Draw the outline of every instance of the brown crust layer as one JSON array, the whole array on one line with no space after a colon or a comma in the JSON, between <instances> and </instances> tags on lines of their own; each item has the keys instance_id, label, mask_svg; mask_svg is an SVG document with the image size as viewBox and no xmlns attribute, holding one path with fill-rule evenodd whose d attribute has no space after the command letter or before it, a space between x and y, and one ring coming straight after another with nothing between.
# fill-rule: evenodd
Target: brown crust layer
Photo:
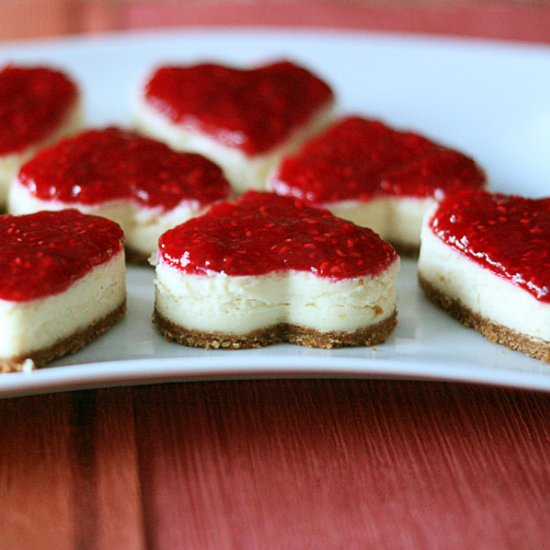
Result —
<instances>
[{"instance_id":1,"label":"brown crust layer","mask_svg":"<svg viewBox=\"0 0 550 550\"><path fill-rule=\"evenodd\" d=\"M492 342L501 344L513 350L519 351L531 357L550 363L550 342L540 341L502 325L495 323L483 317L466 307L457 300L446 295L434 287L419 275L419 284L429 300L442 308L465 326L473 328L479 332L485 337Z\"/></svg>"},{"instance_id":2,"label":"brown crust layer","mask_svg":"<svg viewBox=\"0 0 550 550\"><path fill-rule=\"evenodd\" d=\"M354 346L370 346L384 342L397 324L397 314L396 310L389 318L376 324L351 332L320 332L312 329L290 324L281 324L258 330L242 335L218 332L205 332L187 329L172 322L164 317L155 309L153 319L160 332L166 339L177 342L186 346L210 349L233 349L256 348L284 342L315 348L330 348Z\"/></svg>"},{"instance_id":3,"label":"brown crust layer","mask_svg":"<svg viewBox=\"0 0 550 550\"><path fill-rule=\"evenodd\" d=\"M33 361L35 367L40 367L53 360L77 351L82 348L105 332L124 317L126 309L126 300L113 311L106 316L85 328L57 342L51 346L34 351L27 355L23 356L0 359L0 373L13 372L18 372L22 370L24 362L28 359Z\"/></svg>"}]
</instances>

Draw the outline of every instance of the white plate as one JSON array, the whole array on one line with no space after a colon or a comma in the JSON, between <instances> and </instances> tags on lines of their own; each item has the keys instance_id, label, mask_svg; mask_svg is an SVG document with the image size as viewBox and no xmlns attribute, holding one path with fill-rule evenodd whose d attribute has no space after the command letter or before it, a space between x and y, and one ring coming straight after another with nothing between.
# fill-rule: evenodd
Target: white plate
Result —
<instances>
[{"instance_id":1,"label":"white plate","mask_svg":"<svg viewBox=\"0 0 550 550\"><path fill-rule=\"evenodd\" d=\"M550 195L550 48L487 42L416 38L360 33L318 33L263 31L201 31L112 36L90 39L76 39L0 47L0 61L44 62L64 67L79 80L85 91L89 124L131 123L131 99L138 82L157 63L167 61L193 62L206 59L249 64L282 57L292 58L315 69L336 87L342 109L382 118L398 126L416 129L474 156L487 170L494 189L536 196ZM216 378L299 376L409 378L465 381L550 390L550 366L485 341L479 334L460 325L426 302L417 289L415 263L405 260L399 282L399 326L387 343L374 349L311 350L285 344L252 351L203 351L165 342L152 328L152 271L145 268L128 269L129 305L127 319L105 336L82 351L35 372L0 376L0 396L6 396L122 384Z\"/></svg>"}]
</instances>

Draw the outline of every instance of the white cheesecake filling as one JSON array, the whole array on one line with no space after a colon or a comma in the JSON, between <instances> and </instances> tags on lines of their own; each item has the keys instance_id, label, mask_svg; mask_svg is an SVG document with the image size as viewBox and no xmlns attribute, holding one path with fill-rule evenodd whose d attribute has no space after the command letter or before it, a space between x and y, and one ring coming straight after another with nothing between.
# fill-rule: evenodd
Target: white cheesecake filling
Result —
<instances>
[{"instance_id":1,"label":"white cheesecake filling","mask_svg":"<svg viewBox=\"0 0 550 550\"><path fill-rule=\"evenodd\" d=\"M307 122L294 131L283 144L265 153L249 156L237 148L227 146L212 138L207 135L190 130L183 125L174 123L159 113L148 104L141 94L136 101L135 116L136 129L141 133L163 142L176 150L194 152L201 154L219 165L227 178L237 192L241 193L249 189L264 190L266 186L268 175L283 157L297 150L301 144L320 132L332 122L334 106L333 102L324 107Z\"/></svg>"},{"instance_id":2,"label":"white cheesecake filling","mask_svg":"<svg viewBox=\"0 0 550 550\"><path fill-rule=\"evenodd\" d=\"M57 294L29 301L20 302L0 300L0 357L6 358L17 357L48 347L82 330L105 317L119 307L125 299L125 271L124 252L122 251L106 262L96 267L90 272L78 280L66 290Z\"/></svg>"},{"instance_id":3,"label":"white cheesecake filling","mask_svg":"<svg viewBox=\"0 0 550 550\"><path fill-rule=\"evenodd\" d=\"M16 179L11 187L8 202L8 211L13 214L24 214L45 210L56 211L71 208L75 208L84 213L105 217L119 224L125 233L125 244L128 249L147 257L157 250L158 238L166 231L204 212L208 207L201 206L197 201L184 200L174 208L168 211L163 211L160 207L150 208L141 206L129 199L124 199L109 201L101 204L93 205L78 203L68 203L54 200L48 201L36 198L29 190Z\"/></svg>"},{"instance_id":4,"label":"white cheesecake filling","mask_svg":"<svg viewBox=\"0 0 550 550\"><path fill-rule=\"evenodd\" d=\"M430 198L402 197L385 197L374 199L370 201L345 201L322 205L338 217L352 222L360 226L371 228L383 238L391 243L418 247L420 243L420 235L423 218L427 211L431 210L436 203L434 199Z\"/></svg>"},{"instance_id":5,"label":"white cheesecake filling","mask_svg":"<svg viewBox=\"0 0 550 550\"><path fill-rule=\"evenodd\" d=\"M536 300L531 294L507 280L482 267L442 241L433 233L427 222L432 215L428 213L421 235L421 247L418 268L420 276L437 290L458 301L463 305L484 318L536 339L550 341L550 304Z\"/></svg>"},{"instance_id":6,"label":"white cheesecake filling","mask_svg":"<svg viewBox=\"0 0 550 550\"><path fill-rule=\"evenodd\" d=\"M282 323L292 324L322 332L339 331L354 331L383 321L392 315L396 308L396 294L395 281L400 266L397 259L388 269L376 276L336 280L325 279L306 272L292 271L285 273L274 273L258 276L229 276L217 273L209 275L188 275L161 261L156 268L156 309L166 319L186 329L207 332L218 332L241 335Z\"/></svg>"},{"instance_id":7,"label":"white cheesecake filling","mask_svg":"<svg viewBox=\"0 0 550 550\"><path fill-rule=\"evenodd\" d=\"M32 145L21 151L4 155L0 155L0 207L4 208L6 204L11 182L16 177L17 173L23 164L29 160L40 150L52 145L60 139L75 133L83 126L83 115L81 106L79 102L69 113L62 124L51 134L45 139L37 143Z\"/></svg>"}]
</instances>

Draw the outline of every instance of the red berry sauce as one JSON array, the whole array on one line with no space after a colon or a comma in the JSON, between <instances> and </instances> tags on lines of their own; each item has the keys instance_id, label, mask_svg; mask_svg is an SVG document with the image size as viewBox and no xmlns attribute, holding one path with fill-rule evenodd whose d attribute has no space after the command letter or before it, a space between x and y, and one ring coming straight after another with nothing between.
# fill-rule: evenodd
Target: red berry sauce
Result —
<instances>
[{"instance_id":1,"label":"red berry sauce","mask_svg":"<svg viewBox=\"0 0 550 550\"><path fill-rule=\"evenodd\" d=\"M285 160L271 183L272 190L281 195L291 195L318 204L326 204L348 200L367 201L380 196L434 197L442 192L449 193L466 188L482 188L485 183L485 176L473 160L456 151L445 148L415 133L397 131L378 121L349 117L338 122L321 135L307 143L296 155Z\"/></svg>"},{"instance_id":2,"label":"red berry sauce","mask_svg":"<svg viewBox=\"0 0 550 550\"><path fill-rule=\"evenodd\" d=\"M240 149L248 155L261 154L282 143L296 128L310 120L316 112L333 100L333 93L327 84L305 69L286 61L282 61L250 70L243 70L212 64L200 64L192 66L167 66L158 68L147 83L144 98L152 108L175 124L180 124L192 131L204 133L228 146Z\"/></svg>"},{"instance_id":3,"label":"red berry sauce","mask_svg":"<svg viewBox=\"0 0 550 550\"><path fill-rule=\"evenodd\" d=\"M78 97L78 91L76 85L61 72L42 67L17 67L9 65L0 71L0 154L16 153L47 138L62 125L68 114L69 110L73 108Z\"/></svg>"},{"instance_id":4,"label":"red berry sauce","mask_svg":"<svg viewBox=\"0 0 550 550\"><path fill-rule=\"evenodd\" d=\"M550 303L550 198L535 200L521 197L481 192L465 192L444 198L430 222L431 229L442 241L460 252L476 263L529 292L540 302Z\"/></svg>"},{"instance_id":5,"label":"red berry sauce","mask_svg":"<svg viewBox=\"0 0 550 550\"><path fill-rule=\"evenodd\" d=\"M0 223L0 299L19 302L28 301L60 293L97 266L109 260L123 248L123 232L117 224L104 218L82 214L75 210L65 210L60 212L42 212L21 216L1 215Z\"/></svg>"},{"instance_id":6,"label":"red berry sauce","mask_svg":"<svg viewBox=\"0 0 550 550\"><path fill-rule=\"evenodd\" d=\"M230 187L219 167L198 154L176 152L163 144L130 132L111 127L103 130L91 130L61 141L56 145L40 153L20 169L19 177L20 183L39 199L60 201L71 204L96 204L115 199L130 199L145 207L160 207L164 210L172 209L185 200L195 201L203 206L229 197Z\"/></svg>"},{"instance_id":7,"label":"red berry sauce","mask_svg":"<svg viewBox=\"0 0 550 550\"><path fill-rule=\"evenodd\" d=\"M159 240L160 255L163 261L185 273L193 274L224 273L231 276L260 275L273 272L293 270L310 272L323 278L342 279L379 274L396 261L397 255L393 248L369 229L360 227L335 217L326 210L309 207L297 199L277 196L273 194L250 191L234 202L218 203L206 213L164 233Z\"/></svg>"}]
</instances>

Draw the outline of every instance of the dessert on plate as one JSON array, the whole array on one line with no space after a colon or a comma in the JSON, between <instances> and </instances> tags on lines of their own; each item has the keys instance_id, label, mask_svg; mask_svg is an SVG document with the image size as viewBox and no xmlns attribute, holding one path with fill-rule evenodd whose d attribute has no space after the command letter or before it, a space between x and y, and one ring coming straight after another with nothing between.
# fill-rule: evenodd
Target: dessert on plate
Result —
<instances>
[{"instance_id":1,"label":"dessert on plate","mask_svg":"<svg viewBox=\"0 0 550 550\"><path fill-rule=\"evenodd\" d=\"M0 70L0 208L4 209L10 182L21 165L38 151L62 137L75 132L80 128L82 121L79 90L75 83L63 72L45 67L29 67L9 65Z\"/></svg>"},{"instance_id":2,"label":"dessert on plate","mask_svg":"<svg viewBox=\"0 0 550 550\"><path fill-rule=\"evenodd\" d=\"M208 157L221 166L234 187L241 192L247 189L263 189L268 172L283 156L294 149L329 123L334 101L334 94L328 85L312 72L288 61L281 61L249 69L244 69L206 63L187 66L160 66L153 72L139 93L136 110L136 122L140 131L162 141L179 150L195 151Z\"/></svg>"},{"instance_id":3,"label":"dessert on plate","mask_svg":"<svg viewBox=\"0 0 550 550\"><path fill-rule=\"evenodd\" d=\"M370 230L335 217L326 210L309 207L297 199L250 191L236 201L216 204L206 213L164 233L160 238L156 262L156 284L155 321L162 335L185 345L209 348L249 348L284 342L324 348L371 345L384 342L396 324L396 296L395 281L399 267L399 259L394 249Z\"/></svg>"},{"instance_id":4,"label":"dessert on plate","mask_svg":"<svg viewBox=\"0 0 550 550\"><path fill-rule=\"evenodd\" d=\"M425 213L443 195L462 189L476 189L485 186L485 175L475 162L461 153L438 144L416 133L395 130L380 121L351 116L341 120L307 143L295 154L286 158L270 177L267 188L281 195L295 196L314 205L325 207L336 215L362 226L370 227L395 246L401 252L414 255L418 252L421 223Z\"/></svg>"},{"instance_id":5,"label":"dessert on plate","mask_svg":"<svg viewBox=\"0 0 550 550\"><path fill-rule=\"evenodd\" d=\"M10 190L9 209L14 214L71 208L109 218L120 224L125 233L126 247L131 260L144 261L156 250L158 237L168 229L200 213L214 202L228 198L230 187L220 168L207 159L197 154L176 152L164 144L117 128L112 127L99 130L89 130L61 141L40 153L22 166Z\"/></svg>"},{"instance_id":6,"label":"dessert on plate","mask_svg":"<svg viewBox=\"0 0 550 550\"><path fill-rule=\"evenodd\" d=\"M123 232L118 225L104 218L85 215L73 209L60 212L43 212L21 216L4 215L0 217L0 331L0 372L20 371L38 366L79 349L107 330L124 315L126 298Z\"/></svg>"},{"instance_id":7,"label":"dessert on plate","mask_svg":"<svg viewBox=\"0 0 550 550\"><path fill-rule=\"evenodd\" d=\"M418 267L420 284L429 299L443 308L465 325L473 327L490 340L550 363L550 198L538 200L477 191L460 193L445 198L434 212L427 215L422 229L420 254Z\"/></svg>"}]
</instances>

